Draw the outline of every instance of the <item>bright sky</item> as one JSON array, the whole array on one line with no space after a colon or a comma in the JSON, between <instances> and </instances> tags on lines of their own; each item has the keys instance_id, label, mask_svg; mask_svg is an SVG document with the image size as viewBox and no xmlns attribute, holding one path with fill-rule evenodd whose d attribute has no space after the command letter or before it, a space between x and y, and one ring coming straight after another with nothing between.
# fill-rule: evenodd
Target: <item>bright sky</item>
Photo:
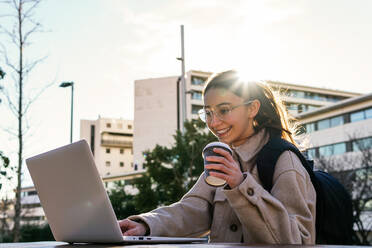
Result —
<instances>
[{"instance_id":1,"label":"bright sky","mask_svg":"<svg viewBox=\"0 0 372 248\"><path fill-rule=\"evenodd\" d=\"M134 80L155 77L180 75L182 65L175 59L181 55L180 40L180 25L184 24L186 72L191 69L216 72L233 68L241 69L250 77L256 79L266 79L355 92L368 93L372 92L372 0L346 0L203 0L160 0L156 1L144 0L63 0L46 0L39 8L36 17L48 32L34 34L32 45L24 51L33 58L48 55L47 59L31 73L28 83L28 90L35 89L53 81L55 85L47 89L32 106L28 115L30 130L26 145L25 158L68 143L70 126L70 88L58 88L62 81L75 81L74 122L74 141L79 139L79 119L96 119L99 117L134 119ZM0 149L15 162L17 143L7 132L0 130ZM1 128L16 126L14 119L6 108L3 100L0 106ZM1 60L0 65L8 74L0 83L6 88L11 82L10 73ZM6 13L6 8L0 8L0 15ZM30 180L26 175L25 185L30 185Z\"/></svg>"}]
</instances>

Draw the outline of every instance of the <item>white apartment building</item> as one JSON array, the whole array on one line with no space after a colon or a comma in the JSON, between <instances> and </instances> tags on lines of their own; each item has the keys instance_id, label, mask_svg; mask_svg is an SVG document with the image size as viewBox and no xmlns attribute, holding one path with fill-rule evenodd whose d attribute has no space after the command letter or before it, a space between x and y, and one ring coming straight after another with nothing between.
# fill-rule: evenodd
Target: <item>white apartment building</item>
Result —
<instances>
[{"instance_id":1,"label":"white apartment building","mask_svg":"<svg viewBox=\"0 0 372 248\"><path fill-rule=\"evenodd\" d=\"M286 105L287 108L292 115L296 115L305 112L314 110L324 106L329 106L340 101L362 95L363 94L343 91L337 90L333 90L322 88L300 85L291 84L275 81L268 81L267 83L274 89L282 92L282 99Z\"/></svg>"},{"instance_id":2,"label":"white apartment building","mask_svg":"<svg viewBox=\"0 0 372 248\"><path fill-rule=\"evenodd\" d=\"M179 76L169 76L171 77L143 79L135 81L135 100L134 123L134 141L133 145L134 153L134 163L141 168L144 161L143 152L154 148L157 144L165 146L171 146L174 141L173 137L177 129L182 129L181 118L183 101L181 91L177 95L177 88L179 80ZM359 96L361 94L342 91L298 85L272 81L267 82L272 88L286 92L283 99L289 110L292 114L296 114L316 109L324 106L328 106L348 98ZM186 73L186 119L193 119L198 118L198 110L203 107L202 96L202 92L206 79L213 73L191 70Z\"/></svg>"},{"instance_id":3,"label":"white apartment building","mask_svg":"<svg viewBox=\"0 0 372 248\"><path fill-rule=\"evenodd\" d=\"M93 153L96 165L100 174L103 178L116 176L139 170L133 163L133 121L131 120L100 118L100 117L96 120L80 120L80 138L87 141Z\"/></svg>"},{"instance_id":4,"label":"white apartment building","mask_svg":"<svg viewBox=\"0 0 372 248\"><path fill-rule=\"evenodd\" d=\"M310 146L308 150L308 155L313 158L322 157L326 157L359 151L357 143L361 141L366 148L372 148L372 93L363 95L340 101L331 105L322 107L315 110L302 113L297 116L305 128L308 136ZM349 168L341 168L344 169L355 169L351 167Z\"/></svg>"},{"instance_id":5,"label":"white apartment building","mask_svg":"<svg viewBox=\"0 0 372 248\"><path fill-rule=\"evenodd\" d=\"M34 187L32 186L28 187L22 188L21 195L21 203L22 207L21 216L21 225L25 225L26 224L31 225L41 225L46 223L46 219L44 211L40 204L40 201L36 191Z\"/></svg>"},{"instance_id":6,"label":"white apartment building","mask_svg":"<svg viewBox=\"0 0 372 248\"><path fill-rule=\"evenodd\" d=\"M46 223L46 219L45 214L42 207L41 207L39 198L36 191L34 187L26 187L22 188L21 195L21 203L22 207L21 212L21 218L20 225L41 225ZM0 226L2 230L12 230L14 226L14 221L15 208L14 210L15 199L10 199L5 202L4 199L1 203L0 220Z\"/></svg>"}]
</instances>

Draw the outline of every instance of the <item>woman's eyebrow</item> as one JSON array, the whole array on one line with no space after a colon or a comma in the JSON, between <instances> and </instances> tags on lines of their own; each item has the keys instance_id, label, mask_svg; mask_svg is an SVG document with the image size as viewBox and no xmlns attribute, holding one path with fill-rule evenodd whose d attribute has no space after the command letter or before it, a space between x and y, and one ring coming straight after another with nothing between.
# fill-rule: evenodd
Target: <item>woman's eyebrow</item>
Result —
<instances>
[{"instance_id":1,"label":"woman's eyebrow","mask_svg":"<svg viewBox=\"0 0 372 248\"><path fill-rule=\"evenodd\" d=\"M227 105L231 105L231 103L229 102L223 102L218 104L215 106Z\"/></svg>"},{"instance_id":2,"label":"woman's eyebrow","mask_svg":"<svg viewBox=\"0 0 372 248\"><path fill-rule=\"evenodd\" d=\"M218 107L222 105L231 105L231 103L229 102L223 102L216 105L216 107ZM210 105L204 105L203 108L210 108Z\"/></svg>"}]
</instances>

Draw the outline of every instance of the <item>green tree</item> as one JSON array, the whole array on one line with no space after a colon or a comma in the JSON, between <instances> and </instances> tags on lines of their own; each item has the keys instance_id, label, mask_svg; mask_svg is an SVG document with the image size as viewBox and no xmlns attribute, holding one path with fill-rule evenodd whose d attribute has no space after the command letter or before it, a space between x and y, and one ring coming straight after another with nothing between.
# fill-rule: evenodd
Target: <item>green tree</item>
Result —
<instances>
[{"instance_id":1,"label":"green tree","mask_svg":"<svg viewBox=\"0 0 372 248\"><path fill-rule=\"evenodd\" d=\"M0 202L0 211L1 215L0 222L0 243L5 242L11 242L12 240L11 238L10 240L11 235L10 230L10 219L9 214L11 211L13 205L13 201L8 199L7 197L3 198L2 198Z\"/></svg>"},{"instance_id":2,"label":"green tree","mask_svg":"<svg viewBox=\"0 0 372 248\"><path fill-rule=\"evenodd\" d=\"M41 226L37 225L27 225L21 226L21 233L20 242L27 242L46 241L54 241L54 238L50 228L48 224L46 224Z\"/></svg>"},{"instance_id":3,"label":"green tree","mask_svg":"<svg viewBox=\"0 0 372 248\"><path fill-rule=\"evenodd\" d=\"M353 201L354 227L356 234L353 238L355 245L371 245L370 235L370 231L372 227L372 194L371 190L372 186L372 139L370 138L358 139L357 133L349 135L349 141L353 147L353 153L346 153L342 155L327 157L319 157L314 160L316 164L319 168L328 172L340 181L350 193Z\"/></svg>"},{"instance_id":4,"label":"green tree","mask_svg":"<svg viewBox=\"0 0 372 248\"><path fill-rule=\"evenodd\" d=\"M9 219L9 213L11 210L13 205L13 201L8 199L8 196L6 196L0 200L0 211L1 215L0 222L0 243L3 242L12 241L10 240ZM2 151L0 151L0 192L2 192L2 187L6 182L10 182L12 178L11 174L14 172L14 167L10 166L10 161L8 157L4 155Z\"/></svg>"},{"instance_id":5,"label":"green tree","mask_svg":"<svg viewBox=\"0 0 372 248\"><path fill-rule=\"evenodd\" d=\"M144 165L146 169L146 173L141 178L134 180L134 186L138 189L139 193L134 196L134 201L139 212L145 212L153 209L159 206L168 205L177 201L194 185L204 168L204 164L202 156L202 150L208 142L216 141L216 137L206 130L205 123L199 120L191 120L184 123L185 131L184 133L177 131L173 137L175 142L173 146L169 148L165 146L158 145L151 151L144 152L145 160Z\"/></svg>"},{"instance_id":6,"label":"green tree","mask_svg":"<svg viewBox=\"0 0 372 248\"><path fill-rule=\"evenodd\" d=\"M11 176L9 176L9 169L11 169L13 168L9 166L10 162L8 157L6 157L0 150L0 191L2 188L2 186L4 182L11 179Z\"/></svg>"},{"instance_id":7,"label":"green tree","mask_svg":"<svg viewBox=\"0 0 372 248\"><path fill-rule=\"evenodd\" d=\"M139 213L136 207L134 200L134 196L125 192L125 185L122 181L118 181L114 183L114 187L108 191L108 194L113 208L115 213L118 220L123 219L131 215L137 214Z\"/></svg>"}]
</instances>

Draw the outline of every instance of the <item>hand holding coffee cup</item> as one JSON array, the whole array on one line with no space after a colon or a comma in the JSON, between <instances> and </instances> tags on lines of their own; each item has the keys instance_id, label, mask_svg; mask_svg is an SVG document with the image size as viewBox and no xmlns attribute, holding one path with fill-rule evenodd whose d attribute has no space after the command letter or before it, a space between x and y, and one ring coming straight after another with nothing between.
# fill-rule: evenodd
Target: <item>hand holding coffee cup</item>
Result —
<instances>
[{"instance_id":1,"label":"hand holding coffee cup","mask_svg":"<svg viewBox=\"0 0 372 248\"><path fill-rule=\"evenodd\" d=\"M218 162L207 161L206 157L211 156L222 156L221 154L214 152L213 148L218 148L223 149L230 153L230 155L232 155L232 151L230 147L226 144L221 142L214 142L207 144L204 148L202 153L204 160L204 167L209 164L215 164ZM214 171L222 173L221 171L210 169L205 168L205 180L207 184L214 186L221 186L225 184L226 180L210 175L210 171Z\"/></svg>"}]
</instances>

